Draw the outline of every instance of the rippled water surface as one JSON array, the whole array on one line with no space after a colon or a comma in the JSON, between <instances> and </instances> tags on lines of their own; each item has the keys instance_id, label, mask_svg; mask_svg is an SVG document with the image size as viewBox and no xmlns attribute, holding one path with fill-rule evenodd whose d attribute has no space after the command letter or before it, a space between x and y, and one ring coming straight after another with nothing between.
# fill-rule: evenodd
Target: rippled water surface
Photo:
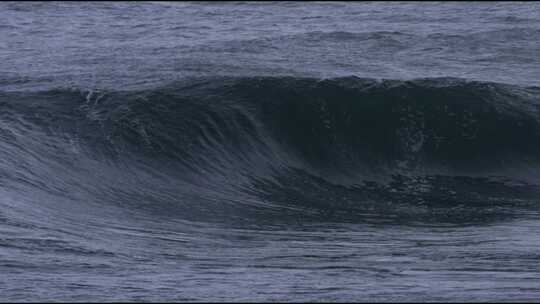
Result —
<instances>
[{"instance_id":1,"label":"rippled water surface","mask_svg":"<svg viewBox=\"0 0 540 304\"><path fill-rule=\"evenodd\" d=\"M532 301L540 299L540 240L540 83L540 5L533 2L406 3L392 2L229 2L223 3L163 2L1 2L0 11L0 301Z\"/></svg>"}]
</instances>

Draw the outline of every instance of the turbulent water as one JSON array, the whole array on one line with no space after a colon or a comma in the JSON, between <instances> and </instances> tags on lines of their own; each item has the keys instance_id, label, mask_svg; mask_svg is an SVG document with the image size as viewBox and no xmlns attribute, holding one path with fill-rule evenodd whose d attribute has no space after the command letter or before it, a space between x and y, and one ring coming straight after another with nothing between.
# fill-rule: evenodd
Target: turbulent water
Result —
<instances>
[{"instance_id":1,"label":"turbulent water","mask_svg":"<svg viewBox=\"0 0 540 304\"><path fill-rule=\"evenodd\" d=\"M258 301L519 301L540 299L540 64L540 4L530 3L263 2L259 3L118 2L98 3L0 3L0 301Z\"/></svg>"}]
</instances>

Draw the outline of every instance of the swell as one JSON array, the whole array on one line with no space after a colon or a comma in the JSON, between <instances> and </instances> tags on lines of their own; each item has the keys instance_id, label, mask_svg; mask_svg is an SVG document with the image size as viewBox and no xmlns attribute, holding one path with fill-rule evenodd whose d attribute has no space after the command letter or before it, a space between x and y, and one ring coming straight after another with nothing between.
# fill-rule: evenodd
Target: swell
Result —
<instances>
[{"instance_id":1,"label":"swell","mask_svg":"<svg viewBox=\"0 0 540 304\"><path fill-rule=\"evenodd\" d=\"M158 202L175 202L185 210L192 208L190 201L204 201L201 216L212 206L239 205L315 208L324 214L384 206L379 202L466 202L482 205L490 196L509 201L507 196L480 189L493 189L491 177L536 183L540 152L539 88L442 78L406 81L347 78L323 79L280 77L223 78L221 77L187 80L152 89L136 91L87 91L75 89L61 89L37 92L4 92L0 94L1 120L2 186L26 190L38 188L78 201L88 194L103 201L130 201L158 212L171 213ZM515 187L505 193L510 197L534 198L537 192ZM467 188L466 175L485 182L472 190ZM358 204L351 201L373 201L375 205ZM317 193L322 202L309 194Z\"/></svg>"}]
</instances>

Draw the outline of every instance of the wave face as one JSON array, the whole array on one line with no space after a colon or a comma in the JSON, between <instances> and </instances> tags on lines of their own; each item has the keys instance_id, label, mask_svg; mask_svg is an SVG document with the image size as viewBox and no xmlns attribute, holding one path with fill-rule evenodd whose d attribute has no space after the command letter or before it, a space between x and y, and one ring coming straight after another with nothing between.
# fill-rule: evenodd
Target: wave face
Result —
<instances>
[{"instance_id":1,"label":"wave face","mask_svg":"<svg viewBox=\"0 0 540 304\"><path fill-rule=\"evenodd\" d=\"M62 196L85 193L101 201L125 202L132 201L158 212L170 214L172 209L183 217L187 213L205 218L209 206L222 206L268 208L281 217L291 210L312 211L325 217L346 212L346 219L353 219L368 208L382 208L389 200L415 205L429 203L438 206L464 204L476 205L503 201L528 200L536 195L537 168L540 163L540 89L532 87L522 87L449 78L422 79L406 81L347 78L321 79L282 77L257 77L245 78L215 77L187 80L156 88L139 91L88 91L61 89L37 92L5 92L0 95L3 110L1 116L2 152L5 156L2 171L5 183L17 188L36 189ZM399 209L386 206L380 214L392 213ZM507 181L520 182L519 186L509 186ZM497 189L507 189L496 196Z\"/></svg>"},{"instance_id":2,"label":"wave face","mask_svg":"<svg viewBox=\"0 0 540 304\"><path fill-rule=\"evenodd\" d=\"M379 170L383 168L391 173L404 165L407 170L437 168L453 170L489 170L527 161L534 165L540 150L540 121L539 90L491 83L472 82L456 79L431 79L400 81L345 78L322 80L303 78L224 78L193 80L144 91L111 92L62 90L28 93L4 93L1 97L7 115L15 115L54 136L64 134L96 153L120 158L125 154L141 153L147 157L179 161L189 167L210 165L209 155L216 166L228 163L227 156L243 163L258 154L274 164L292 165L298 161L309 167L347 171L358 166L369 166Z\"/></svg>"}]
</instances>

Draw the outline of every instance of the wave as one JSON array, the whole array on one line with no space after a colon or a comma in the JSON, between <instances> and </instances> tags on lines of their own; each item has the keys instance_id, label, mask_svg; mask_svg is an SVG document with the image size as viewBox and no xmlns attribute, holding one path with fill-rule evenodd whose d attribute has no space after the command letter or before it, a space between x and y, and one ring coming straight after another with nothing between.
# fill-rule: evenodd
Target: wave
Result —
<instances>
[{"instance_id":1,"label":"wave","mask_svg":"<svg viewBox=\"0 0 540 304\"><path fill-rule=\"evenodd\" d=\"M81 140L91 149L98 147L118 156L125 150L184 161L214 154L215 158L231 157L238 161L249 159L248 153L263 154L266 158L278 155L264 155L272 152L294 157L313 167L342 170L366 164L396 168L406 162L409 169L431 165L465 169L489 168L523 160L536 161L540 147L540 113L538 89L446 78L402 81L344 78L321 80L305 78L273 77L231 78L199 79L143 91L117 91L111 92L68 90L56 90L28 93L3 93L0 97L4 111L4 120L14 114L54 134L65 134Z\"/></svg>"},{"instance_id":2,"label":"wave","mask_svg":"<svg viewBox=\"0 0 540 304\"><path fill-rule=\"evenodd\" d=\"M535 184L540 157L540 89L451 78L416 79L408 81L367 79L352 77L328 79L281 77L253 77L247 78L216 77L186 80L156 88L137 91L93 91L73 89L60 89L37 92L0 92L0 125L3 185L19 183L64 195L89 191L105 200L118 200L118 196L131 201L181 200L188 201L194 197L216 204L215 197L251 204L254 196L265 205L289 205L295 195L305 190L304 198L325 188L327 198L341 197L334 192L338 187L342 197L376 201L426 201L426 182L430 193L442 193L444 197L463 202L455 190L439 191L444 184L466 189L460 180L468 176L487 181L491 177L521 180L526 176ZM480 187L464 196L481 202ZM386 184L369 185L373 180L386 180ZM520 195L530 196L530 192L519 190Z\"/></svg>"}]
</instances>

